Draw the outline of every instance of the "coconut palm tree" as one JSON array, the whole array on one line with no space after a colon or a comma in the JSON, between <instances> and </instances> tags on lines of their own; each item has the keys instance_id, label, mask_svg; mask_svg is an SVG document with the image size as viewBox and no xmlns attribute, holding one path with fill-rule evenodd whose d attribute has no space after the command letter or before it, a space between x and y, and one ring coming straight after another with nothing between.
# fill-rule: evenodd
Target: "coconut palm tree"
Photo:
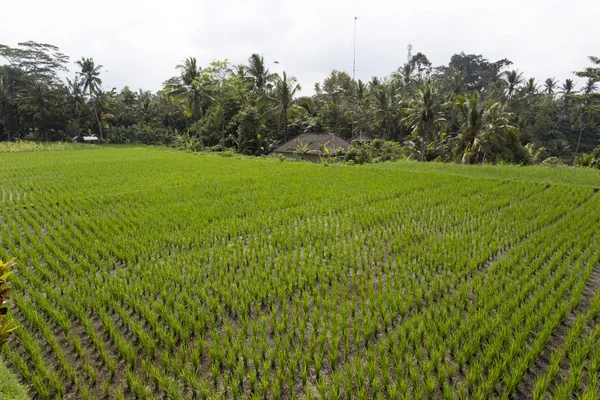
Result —
<instances>
[{"instance_id":1,"label":"coconut palm tree","mask_svg":"<svg viewBox=\"0 0 600 400\"><path fill-rule=\"evenodd\" d=\"M458 143L457 150L457 155L460 159L462 163L475 163L484 162L487 156L490 152L494 143L503 142L505 134L516 131L516 128L510 124L510 119L513 115L506 112L502 104L497 102L489 104L486 104L481 101L478 91L474 91L472 95L466 97L462 96L457 97L457 106L460 126L459 133L456 139Z\"/></svg>"},{"instance_id":2,"label":"coconut palm tree","mask_svg":"<svg viewBox=\"0 0 600 400\"><path fill-rule=\"evenodd\" d=\"M82 77L83 93L87 90L92 101L93 108L98 126L101 140L103 137L102 126L96 104L96 96L101 89L102 81L99 76L102 65L95 65L94 59L82 57L83 58L75 63L80 67L81 71L78 74Z\"/></svg>"},{"instance_id":3,"label":"coconut palm tree","mask_svg":"<svg viewBox=\"0 0 600 400\"><path fill-rule=\"evenodd\" d=\"M549 144L548 149L550 155L554 157L562 157L568 154L571 150L571 148L569 144L566 140L555 140Z\"/></svg>"},{"instance_id":4,"label":"coconut palm tree","mask_svg":"<svg viewBox=\"0 0 600 400\"><path fill-rule=\"evenodd\" d=\"M587 80L585 85L583 89L582 88L582 93L588 95L596 92L597 90L597 88L596 81L590 78L590 79Z\"/></svg>"},{"instance_id":5,"label":"coconut palm tree","mask_svg":"<svg viewBox=\"0 0 600 400\"><path fill-rule=\"evenodd\" d=\"M594 114L594 107L585 101L581 101L578 105L577 111L576 109L574 117L574 122L580 125L580 130L576 147L575 152L575 156L578 153L580 146L582 136L585 129L589 120L591 119Z\"/></svg>"},{"instance_id":6,"label":"coconut palm tree","mask_svg":"<svg viewBox=\"0 0 600 400\"><path fill-rule=\"evenodd\" d=\"M577 93L575 89L574 82L572 79L566 79L564 83L562 85L559 91L559 93L563 95L567 95Z\"/></svg>"},{"instance_id":7,"label":"coconut palm tree","mask_svg":"<svg viewBox=\"0 0 600 400\"><path fill-rule=\"evenodd\" d=\"M47 142L48 138L48 132L46 126L46 114L52 106L58 101L58 97L55 91L53 91L51 87L42 81L32 79L27 81L27 87L21 98L21 107L24 109L33 113L32 126L34 134L37 127L39 129L44 130L44 137ZM41 123L36 127L35 122L37 120Z\"/></svg>"},{"instance_id":8,"label":"coconut palm tree","mask_svg":"<svg viewBox=\"0 0 600 400\"><path fill-rule=\"evenodd\" d=\"M554 93L554 91L558 84L557 80L554 78L549 78L545 80L544 85L544 91L547 93L545 94L553 95Z\"/></svg>"},{"instance_id":9,"label":"coconut palm tree","mask_svg":"<svg viewBox=\"0 0 600 400\"><path fill-rule=\"evenodd\" d=\"M536 83L535 78L529 78L523 88L523 92L527 97L532 96L538 94L539 90L538 84Z\"/></svg>"},{"instance_id":10,"label":"coconut palm tree","mask_svg":"<svg viewBox=\"0 0 600 400\"><path fill-rule=\"evenodd\" d=\"M80 107L85 107L85 96L82 84L82 80L76 77L72 81L67 78L67 86L69 93L67 100L67 105L71 106L71 111L73 116L76 120L79 127L79 111Z\"/></svg>"},{"instance_id":11,"label":"coconut palm tree","mask_svg":"<svg viewBox=\"0 0 600 400\"><path fill-rule=\"evenodd\" d=\"M269 68L265 67L264 59L262 55L255 54L254 52L248 60L249 65L244 68L249 77L252 82L253 90L262 94L266 88L268 83L272 81L275 77L275 75L269 72ZM273 62L277 64L277 61Z\"/></svg>"},{"instance_id":12,"label":"coconut palm tree","mask_svg":"<svg viewBox=\"0 0 600 400\"><path fill-rule=\"evenodd\" d=\"M183 64L177 65L176 69L180 70L180 76L172 79L165 84L165 89L170 96L184 100L186 103L186 115L196 122L202 115L202 102L204 95L204 90L198 81L202 73L202 68L198 66L196 57L189 57L184 60Z\"/></svg>"},{"instance_id":13,"label":"coconut palm tree","mask_svg":"<svg viewBox=\"0 0 600 400\"><path fill-rule=\"evenodd\" d=\"M414 67L411 63L406 63L403 67L399 68L398 73L401 83L401 87L404 89L408 89L415 82Z\"/></svg>"},{"instance_id":14,"label":"coconut palm tree","mask_svg":"<svg viewBox=\"0 0 600 400\"><path fill-rule=\"evenodd\" d=\"M508 98L512 98L513 95L517 88L523 81L523 74L517 70L513 70L511 71L507 71L504 73L505 77L505 82L507 86L507 94Z\"/></svg>"},{"instance_id":15,"label":"coconut palm tree","mask_svg":"<svg viewBox=\"0 0 600 400\"><path fill-rule=\"evenodd\" d=\"M373 109L376 119L374 124L379 127L381 137L387 140L390 138L393 127L396 114L396 100L393 86L387 83L377 83L376 85L372 85L372 95Z\"/></svg>"},{"instance_id":16,"label":"coconut palm tree","mask_svg":"<svg viewBox=\"0 0 600 400\"><path fill-rule=\"evenodd\" d=\"M444 103L441 96L431 81L425 81L418 89L409 106L403 109L407 116L401 120L407 123L411 130L413 137L420 139L420 160L425 161L425 155L428 144L435 141L441 127L446 121L443 114L443 107Z\"/></svg>"},{"instance_id":17,"label":"coconut palm tree","mask_svg":"<svg viewBox=\"0 0 600 400\"><path fill-rule=\"evenodd\" d=\"M0 75L0 122L2 122L4 116L8 114L8 109L16 103L16 97L14 93L8 80L8 75ZM10 131L7 130L8 138L9 142L11 140Z\"/></svg>"},{"instance_id":18,"label":"coconut palm tree","mask_svg":"<svg viewBox=\"0 0 600 400\"><path fill-rule=\"evenodd\" d=\"M277 116L278 120L278 131L281 135L281 126L283 126L283 132L284 140L287 141L287 136L288 118L292 112L303 112L305 109L299 106L296 101L295 96L302 88L295 77L288 77L284 70L282 78L277 74L274 79L274 88L263 98L270 106L269 110L266 112Z\"/></svg>"}]
</instances>

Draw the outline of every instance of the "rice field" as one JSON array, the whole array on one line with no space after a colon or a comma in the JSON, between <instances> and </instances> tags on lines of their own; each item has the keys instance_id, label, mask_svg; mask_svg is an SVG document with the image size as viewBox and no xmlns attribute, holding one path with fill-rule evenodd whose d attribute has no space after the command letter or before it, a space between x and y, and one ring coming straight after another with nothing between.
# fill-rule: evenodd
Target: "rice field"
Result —
<instances>
[{"instance_id":1,"label":"rice field","mask_svg":"<svg viewBox=\"0 0 600 400\"><path fill-rule=\"evenodd\" d=\"M600 172L546 168L464 167L407 162L370 166L322 165L188 153L149 147L107 147L91 149L0 154L0 259L17 257L9 311L20 325L0 355L36 399L347 399L568 398L599 399L600 393Z\"/></svg>"}]
</instances>

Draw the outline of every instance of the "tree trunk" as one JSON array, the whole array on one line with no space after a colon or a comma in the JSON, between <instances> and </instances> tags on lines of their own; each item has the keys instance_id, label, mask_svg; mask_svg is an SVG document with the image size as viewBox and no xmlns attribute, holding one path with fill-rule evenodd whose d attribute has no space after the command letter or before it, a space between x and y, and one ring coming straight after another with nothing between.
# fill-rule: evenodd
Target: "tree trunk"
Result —
<instances>
[{"instance_id":1,"label":"tree trunk","mask_svg":"<svg viewBox=\"0 0 600 400\"><path fill-rule=\"evenodd\" d=\"M103 135L101 123L99 118L96 106L95 98L92 102L95 116L97 121L98 126L100 135L100 139L103 140Z\"/></svg>"},{"instance_id":2,"label":"tree trunk","mask_svg":"<svg viewBox=\"0 0 600 400\"><path fill-rule=\"evenodd\" d=\"M225 116L223 112L222 123L222 138L221 147L223 151L225 148Z\"/></svg>"},{"instance_id":3,"label":"tree trunk","mask_svg":"<svg viewBox=\"0 0 600 400\"><path fill-rule=\"evenodd\" d=\"M287 140L287 108L284 108L283 120L284 130L284 142L288 141Z\"/></svg>"},{"instance_id":4,"label":"tree trunk","mask_svg":"<svg viewBox=\"0 0 600 400\"><path fill-rule=\"evenodd\" d=\"M584 129L584 125L582 123L582 127L581 127L575 152L575 156L577 155L580 145L580 143L582 135Z\"/></svg>"}]
</instances>

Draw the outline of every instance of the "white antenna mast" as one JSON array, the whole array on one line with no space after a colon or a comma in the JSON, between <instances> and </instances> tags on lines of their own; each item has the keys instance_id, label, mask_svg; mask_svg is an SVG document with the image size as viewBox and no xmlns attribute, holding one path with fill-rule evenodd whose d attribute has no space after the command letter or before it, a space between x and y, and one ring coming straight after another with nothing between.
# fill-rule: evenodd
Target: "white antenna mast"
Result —
<instances>
[{"instance_id":1,"label":"white antenna mast","mask_svg":"<svg viewBox=\"0 0 600 400\"><path fill-rule=\"evenodd\" d=\"M355 80L356 62L356 22L358 18L358 17L355 16L354 19L354 35L353 54L353 77L352 75L353 80Z\"/></svg>"},{"instance_id":2,"label":"white antenna mast","mask_svg":"<svg viewBox=\"0 0 600 400\"><path fill-rule=\"evenodd\" d=\"M353 53L353 74L352 78L353 82L355 81L356 63L356 22L358 18L355 15L354 20L354 32ZM352 117L351 132L351 136L355 135L354 134L354 106L353 104L352 111Z\"/></svg>"},{"instance_id":3,"label":"white antenna mast","mask_svg":"<svg viewBox=\"0 0 600 400\"><path fill-rule=\"evenodd\" d=\"M410 63L412 56L413 45L411 44L410 43L407 47L408 52L407 53L407 62Z\"/></svg>"}]
</instances>

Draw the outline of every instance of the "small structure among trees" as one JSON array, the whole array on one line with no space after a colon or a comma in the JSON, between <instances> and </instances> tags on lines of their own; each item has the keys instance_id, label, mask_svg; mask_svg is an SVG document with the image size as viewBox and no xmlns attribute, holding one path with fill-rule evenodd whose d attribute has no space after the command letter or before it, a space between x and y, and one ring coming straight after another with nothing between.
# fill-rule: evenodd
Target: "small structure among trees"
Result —
<instances>
[{"instance_id":1,"label":"small structure among trees","mask_svg":"<svg viewBox=\"0 0 600 400\"><path fill-rule=\"evenodd\" d=\"M369 143L373 142L374 138L373 137L369 135L364 133L361 131L360 133L353 137L350 141L352 142L356 142Z\"/></svg>"},{"instance_id":2,"label":"small structure among trees","mask_svg":"<svg viewBox=\"0 0 600 400\"><path fill-rule=\"evenodd\" d=\"M268 153L271 155L282 155L286 157L301 160L305 160L313 162L317 162L322 158L341 152L346 152L351 144L337 135L329 133L305 133L299 135L293 139L286 142L280 146L275 148Z\"/></svg>"}]
</instances>

